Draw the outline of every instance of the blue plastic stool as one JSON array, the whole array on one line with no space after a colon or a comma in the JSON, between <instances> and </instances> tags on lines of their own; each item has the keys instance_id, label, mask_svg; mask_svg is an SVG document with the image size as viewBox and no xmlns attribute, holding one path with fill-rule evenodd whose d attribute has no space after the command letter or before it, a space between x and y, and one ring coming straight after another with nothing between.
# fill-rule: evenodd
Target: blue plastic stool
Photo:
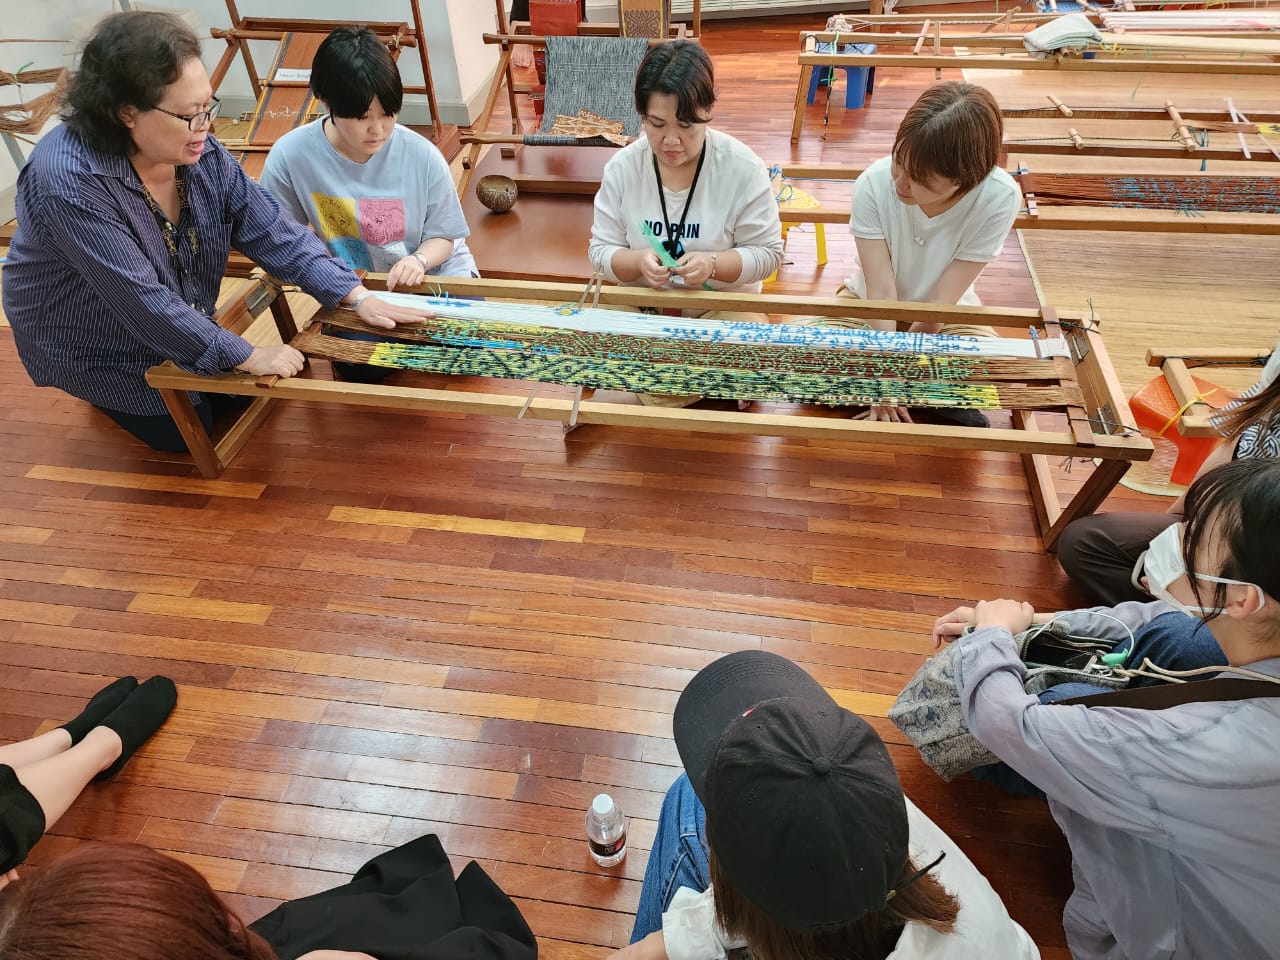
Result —
<instances>
[{"instance_id":1,"label":"blue plastic stool","mask_svg":"<svg viewBox=\"0 0 1280 960\"><path fill-rule=\"evenodd\" d=\"M866 66L841 66L846 73L846 84L845 107L849 109L859 109L864 106L866 95L873 90L875 68ZM807 104L814 104L819 86L831 84L835 79L834 74L835 66L817 66L812 69L811 83L807 99ZM840 54L875 54L877 47L875 43L841 45ZM815 48L816 53L830 53L834 51L834 43L818 43Z\"/></svg>"}]
</instances>

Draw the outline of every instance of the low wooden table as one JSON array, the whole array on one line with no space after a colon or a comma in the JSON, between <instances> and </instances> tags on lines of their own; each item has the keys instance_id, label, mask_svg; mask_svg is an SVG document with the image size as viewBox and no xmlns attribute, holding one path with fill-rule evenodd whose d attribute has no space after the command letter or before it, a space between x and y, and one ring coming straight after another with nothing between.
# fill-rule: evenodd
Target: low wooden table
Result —
<instances>
[{"instance_id":1,"label":"low wooden table","mask_svg":"<svg viewBox=\"0 0 1280 960\"><path fill-rule=\"evenodd\" d=\"M594 212L594 196L607 161L618 152L606 147L522 147L513 158L503 158L499 149L490 149L480 162L470 180L470 187L461 197L464 215L471 230L468 243L483 278L585 282L593 273L587 253ZM505 214L495 214L482 205L473 191L483 176L492 174L506 175L517 181L519 195L513 208Z\"/></svg>"},{"instance_id":2,"label":"low wooden table","mask_svg":"<svg viewBox=\"0 0 1280 960\"><path fill-rule=\"evenodd\" d=\"M503 381L486 381L484 389L440 389L231 374L205 378L167 363L149 369L146 379L159 392L178 425L202 475L214 478L230 463L277 400L292 399L409 410L452 411L559 421L568 428L584 424L784 436L908 446L940 447L1016 453L1022 456L1046 547L1051 549L1068 522L1095 510L1133 462L1151 458L1153 444L1138 433L1094 322L1046 309L960 307L824 298L670 291L615 287L602 290L600 304L624 307L693 308L803 316L887 318L902 322L978 323L1022 331L1033 325L1046 337L1065 337L1072 357L1054 362L1052 377L1068 384L1085 405L1064 407L1066 428L1046 424L1034 410L1012 409L1012 429L857 421L829 410L809 408L757 411L664 408L551 395L514 382L501 392ZM478 279L447 278L444 288L454 296L513 299L558 304L576 300L582 289L578 285ZM240 333L269 305L281 336L292 341L298 333L283 297L262 281L248 280L217 316L224 325ZM205 433L187 391L249 396L256 399L222 438L215 441ZM1099 463L1065 508L1060 503L1052 480L1051 458L1087 457ZM380 277L365 282L377 289Z\"/></svg>"}]
</instances>

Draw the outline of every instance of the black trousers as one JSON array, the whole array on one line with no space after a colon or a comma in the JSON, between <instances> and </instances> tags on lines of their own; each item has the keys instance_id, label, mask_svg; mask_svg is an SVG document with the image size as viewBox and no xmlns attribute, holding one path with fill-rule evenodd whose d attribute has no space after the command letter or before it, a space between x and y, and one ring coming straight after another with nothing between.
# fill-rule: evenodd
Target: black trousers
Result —
<instances>
[{"instance_id":1,"label":"black trousers","mask_svg":"<svg viewBox=\"0 0 1280 960\"><path fill-rule=\"evenodd\" d=\"M153 449L168 452L188 452L188 448L175 422L169 414L155 415L140 415L98 407L99 409L124 429ZM215 413L241 408L249 402L248 398L218 394L200 394L195 409L206 431L211 434Z\"/></svg>"},{"instance_id":2,"label":"black trousers","mask_svg":"<svg viewBox=\"0 0 1280 960\"><path fill-rule=\"evenodd\" d=\"M1182 516L1168 513L1114 512L1080 518L1065 528L1058 542L1058 556L1061 566L1095 603L1110 607L1127 600L1150 601L1151 596L1133 586L1132 577L1134 566L1152 538L1169 526L1180 521Z\"/></svg>"}]
</instances>

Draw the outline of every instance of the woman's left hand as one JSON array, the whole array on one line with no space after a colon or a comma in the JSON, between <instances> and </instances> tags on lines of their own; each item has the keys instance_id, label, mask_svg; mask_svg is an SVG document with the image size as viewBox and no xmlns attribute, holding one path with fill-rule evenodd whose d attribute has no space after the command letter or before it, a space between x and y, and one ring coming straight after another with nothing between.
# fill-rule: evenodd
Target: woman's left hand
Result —
<instances>
[{"instance_id":1,"label":"woman's left hand","mask_svg":"<svg viewBox=\"0 0 1280 960\"><path fill-rule=\"evenodd\" d=\"M6 873L0 875L0 890L2 890L11 883L19 879L19 875L16 869L12 869Z\"/></svg>"},{"instance_id":2,"label":"woman's left hand","mask_svg":"<svg viewBox=\"0 0 1280 960\"><path fill-rule=\"evenodd\" d=\"M435 317L435 313L415 308L398 306L374 296L366 296L356 309L356 313L363 321L371 326L387 329L394 329L397 325L418 323Z\"/></svg>"},{"instance_id":3,"label":"woman's left hand","mask_svg":"<svg viewBox=\"0 0 1280 960\"><path fill-rule=\"evenodd\" d=\"M681 277L687 287L699 287L710 278L714 270L714 262L711 254L702 250L685 254L679 261L673 273Z\"/></svg>"},{"instance_id":4,"label":"woman's left hand","mask_svg":"<svg viewBox=\"0 0 1280 960\"><path fill-rule=\"evenodd\" d=\"M990 627L1003 627L1015 635L1027 630L1034 622L1035 612L1034 607L1029 603L1003 599L991 601L979 601L974 610L974 621L975 631Z\"/></svg>"},{"instance_id":5,"label":"woman's left hand","mask_svg":"<svg viewBox=\"0 0 1280 960\"><path fill-rule=\"evenodd\" d=\"M411 254L404 257L397 261L388 272L386 284L388 291L394 291L397 286L416 287L420 285L427 273L421 260L416 256Z\"/></svg>"}]
</instances>

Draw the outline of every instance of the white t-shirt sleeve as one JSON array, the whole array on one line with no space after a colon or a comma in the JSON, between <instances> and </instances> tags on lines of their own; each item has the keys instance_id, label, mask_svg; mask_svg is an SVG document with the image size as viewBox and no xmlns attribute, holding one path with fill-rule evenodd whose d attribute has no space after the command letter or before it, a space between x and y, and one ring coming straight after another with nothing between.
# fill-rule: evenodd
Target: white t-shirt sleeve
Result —
<instances>
[{"instance_id":1,"label":"white t-shirt sleeve","mask_svg":"<svg viewBox=\"0 0 1280 960\"><path fill-rule=\"evenodd\" d=\"M1039 960L1040 952L1026 931L1010 917L1002 901L986 879L949 836L908 800L907 805L910 833L910 850L915 861L922 867L945 851L947 855L933 872L935 879L959 900L960 908L954 931L945 935L920 923L907 923L896 947L886 960Z\"/></svg>"},{"instance_id":2,"label":"white t-shirt sleeve","mask_svg":"<svg viewBox=\"0 0 1280 960\"><path fill-rule=\"evenodd\" d=\"M878 171L870 168L862 172L854 183L850 229L852 234L857 238L872 240L877 239L887 239L882 219L881 200L876 182Z\"/></svg>"},{"instance_id":3,"label":"white t-shirt sleeve","mask_svg":"<svg viewBox=\"0 0 1280 960\"><path fill-rule=\"evenodd\" d=\"M749 182L740 188L740 195L747 198L732 227L733 247L742 258L742 272L734 286L757 283L770 275L782 264L783 246L779 211L772 184L763 162L756 160Z\"/></svg>"},{"instance_id":4,"label":"white t-shirt sleeve","mask_svg":"<svg viewBox=\"0 0 1280 960\"><path fill-rule=\"evenodd\" d=\"M425 138L415 132L405 130L404 135L417 138L417 151L420 155L420 162L426 165L425 209L419 244L433 238L457 240L466 238L470 233L448 164L439 150Z\"/></svg>"},{"instance_id":5,"label":"white t-shirt sleeve","mask_svg":"<svg viewBox=\"0 0 1280 960\"><path fill-rule=\"evenodd\" d=\"M1003 178L986 181L977 188L991 194L991 201L985 195L972 220L973 228L965 231L954 259L972 262L990 263L997 259L1003 249L1005 242L1017 216L1020 204L1020 196L1016 188L1005 184Z\"/></svg>"},{"instance_id":6,"label":"white t-shirt sleeve","mask_svg":"<svg viewBox=\"0 0 1280 960\"><path fill-rule=\"evenodd\" d=\"M288 158L292 151L292 143L297 143L296 135L291 142L292 132L275 144L269 152L265 161L263 172L259 181L260 185L275 197L285 211L297 222L303 225L309 225L308 215L293 186ZM305 128L300 128L295 133L302 134Z\"/></svg>"},{"instance_id":7,"label":"white t-shirt sleeve","mask_svg":"<svg viewBox=\"0 0 1280 960\"><path fill-rule=\"evenodd\" d=\"M607 280L615 283L619 281L611 266L614 255L620 250L629 249L628 236L623 200L631 178L627 174L630 167L628 154L619 152L605 165L601 185L594 198L594 217L588 251L593 270L602 271Z\"/></svg>"},{"instance_id":8,"label":"white t-shirt sleeve","mask_svg":"<svg viewBox=\"0 0 1280 960\"><path fill-rule=\"evenodd\" d=\"M728 936L716 923L714 894L710 888L700 893L681 886L676 892L662 919L663 938L668 960L725 960L729 951L746 945L745 941L737 940Z\"/></svg>"}]
</instances>

